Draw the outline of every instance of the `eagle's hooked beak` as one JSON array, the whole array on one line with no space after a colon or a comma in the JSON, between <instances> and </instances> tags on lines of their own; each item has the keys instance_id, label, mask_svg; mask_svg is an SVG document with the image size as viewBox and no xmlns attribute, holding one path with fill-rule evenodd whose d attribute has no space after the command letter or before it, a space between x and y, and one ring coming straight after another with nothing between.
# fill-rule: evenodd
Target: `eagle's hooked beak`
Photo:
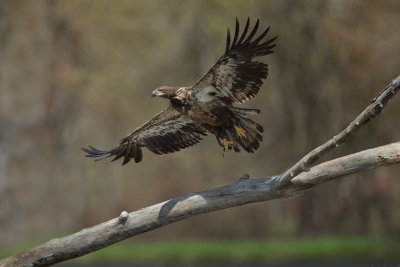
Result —
<instances>
[{"instance_id":1,"label":"eagle's hooked beak","mask_svg":"<svg viewBox=\"0 0 400 267\"><path fill-rule=\"evenodd\" d=\"M163 95L163 93L157 89L155 90L151 93L151 95L152 97L161 96Z\"/></svg>"},{"instance_id":2,"label":"eagle's hooked beak","mask_svg":"<svg viewBox=\"0 0 400 267\"><path fill-rule=\"evenodd\" d=\"M165 94L164 92L159 90L160 89L158 89L154 90L152 93L151 91L151 96L153 97L158 96L162 97L166 95Z\"/></svg>"}]
</instances>

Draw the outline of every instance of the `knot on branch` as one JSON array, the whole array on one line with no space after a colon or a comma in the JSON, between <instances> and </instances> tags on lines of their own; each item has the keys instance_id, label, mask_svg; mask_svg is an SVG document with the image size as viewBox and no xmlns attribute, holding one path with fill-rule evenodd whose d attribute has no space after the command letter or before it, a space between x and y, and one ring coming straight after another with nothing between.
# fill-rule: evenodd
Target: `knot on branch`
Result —
<instances>
[{"instance_id":1,"label":"knot on branch","mask_svg":"<svg viewBox=\"0 0 400 267\"><path fill-rule=\"evenodd\" d=\"M243 174L239 179L239 181L249 180L248 179L250 178L250 175L246 173L247 174Z\"/></svg>"},{"instance_id":2,"label":"knot on branch","mask_svg":"<svg viewBox=\"0 0 400 267\"><path fill-rule=\"evenodd\" d=\"M122 211L118 219L119 224L125 224L129 216L129 213L127 211L123 211L123 213Z\"/></svg>"}]
</instances>

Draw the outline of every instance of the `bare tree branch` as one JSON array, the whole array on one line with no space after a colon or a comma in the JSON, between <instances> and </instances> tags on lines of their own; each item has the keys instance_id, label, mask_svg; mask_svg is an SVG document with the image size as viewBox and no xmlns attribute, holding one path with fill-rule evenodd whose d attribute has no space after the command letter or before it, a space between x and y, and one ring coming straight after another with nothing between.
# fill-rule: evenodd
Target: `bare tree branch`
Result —
<instances>
[{"instance_id":1,"label":"bare tree branch","mask_svg":"<svg viewBox=\"0 0 400 267\"><path fill-rule=\"evenodd\" d=\"M291 181L291 179L300 173L308 170L317 160L343 143L353 134L374 117L378 116L391 98L400 90L400 76L399 76L391 82L377 97L372 100L370 105L352 122L340 133L322 145L316 148L310 152L294 165L282 174L279 178L281 186L284 186Z\"/></svg>"},{"instance_id":2,"label":"bare tree branch","mask_svg":"<svg viewBox=\"0 0 400 267\"><path fill-rule=\"evenodd\" d=\"M377 96L367 108L343 131L321 146L313 150L282 175L274 177L249 180L247 175L242 176L239 181L233 184L200 192L190 193L131 213L123 212L119 217L68 236L52 240L16 255L0 260L0 266L46 266L84 255L128 238L195 215L250 203L294 196L312 187L352 173L367 169L400 163L400 142L371 149L332 160L308 169L315 161L342 143L346 141L348 137L375 116L379 115L389 99L395 95L400 89L400 76L389 84L383 92Z\"/></svg>"},{"instance_id":3,"label":"bare tree branch","mask_svg":"<svg viewBox=\"0 0 400 267\"><path fill-rule=\"evenodd\" d=\"M0 261L0 266L46 266L84 255L125 239L195 215L250 203L294 196L309 188L325 183L337 178L363 170L400 163L400 142L398 142L349 155L320 164L294 178L291 184L285 187L278 187L278 177L240 180L233 184L226 186L199 192L191 193L130 213L122 212L120 217L81 231L65 237L52 240L14 256L9 257Z\"/></svg>"}]
</instances>

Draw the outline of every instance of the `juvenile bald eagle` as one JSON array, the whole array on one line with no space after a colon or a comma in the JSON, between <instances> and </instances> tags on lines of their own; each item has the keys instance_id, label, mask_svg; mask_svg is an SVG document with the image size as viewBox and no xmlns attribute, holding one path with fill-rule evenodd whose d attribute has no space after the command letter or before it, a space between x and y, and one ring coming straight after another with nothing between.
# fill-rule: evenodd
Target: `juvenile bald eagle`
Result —
<instances>
[{"instance_id":1,"label":"juvenile bald eagle","mask_svg":"<svg viewBox=\"0 0 400 267\"><path fill-rule=\"evenodd\" d=\"M250 153L259 148L262 138L261 134L263 130L262 126L252 120L247 116L258 114L259 109L246 109L234 107L233 104L241 104L253 98L259 91L268 73L268 65L252 60L256 57L263 56L273 53L274 42L277 37L268 40L264 39L269 31L269 27L255 38L259 25L259 19L249 34L248 32L250 22L248 18L243 31L240 35L239 23L236 18L235 32L232 38L228 27L225 53L209 71L193 86L185 87L160 87L153 91L151 95L168 99L170 103L169 107L136 129L120 141L119 145L110 150L104 151L99 150L90 145L83 149L87 157L103 159L114 156L113 161L123 158L123 165L127 163L132 159L136 162L142 161L142 147L146 147L154 153L159 154L172 153L196 144L201 141L203 137L210 133L214 134L223 150L225 155L229 149L238 152L242 149Z\"/></svg>"}]
</instances>

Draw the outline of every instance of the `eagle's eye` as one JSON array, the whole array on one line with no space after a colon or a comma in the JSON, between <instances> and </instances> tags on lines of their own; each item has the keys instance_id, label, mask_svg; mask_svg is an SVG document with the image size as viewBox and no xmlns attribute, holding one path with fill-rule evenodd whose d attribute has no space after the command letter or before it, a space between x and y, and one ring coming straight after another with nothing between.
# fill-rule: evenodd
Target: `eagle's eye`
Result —
<instances>
[{"instance_id":1,"label":"eagle's eye","mask_svg":"<svg viewBox=\"0 0 400 267\"><path fill-rule=\"evenodd\" d=\"M209 92L208 94L211 96L216 96L218 94L215 92Z\"/></svg>"}]
</instances>

